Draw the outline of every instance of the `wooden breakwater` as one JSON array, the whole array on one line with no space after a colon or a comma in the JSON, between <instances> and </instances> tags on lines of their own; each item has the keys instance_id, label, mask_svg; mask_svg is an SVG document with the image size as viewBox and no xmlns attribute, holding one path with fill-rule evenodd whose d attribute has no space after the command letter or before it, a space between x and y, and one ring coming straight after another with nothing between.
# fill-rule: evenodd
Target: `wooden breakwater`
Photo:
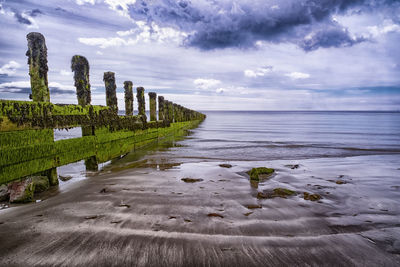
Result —
<instances>
[{"instance_id":1,"label":"wooden breakwater","mask_svg":"<svg viewBox=\"0 0 400 267\"><path fill-rule=\"evenodd\" d=\"M133 91L133 83L129 81L124 81L126 115L122 116L118 115L118 103L116 93L115 73L106 71L103 78L105 85L107 106L91 105L91 95L89 77L89 63L85 57L77 55L72 57L71 66L74 76L78 105L54 104L50 102L50 94L47 77L47 50L44 37L39 33L31 33L27 35L28 47L27 52L32 93L31 97L32 101L0 100L0 201L6 197L15 202L32 201L35 190L35 180L48 179L44 182L53 185L58 185L57 167L85 159L86 170L97 170L99 164L145 146L153 142L159 142L170 136L181 135L183 131L197 126L201 121L205 119L205 115L166 100L162 96L158 96L158 113L157 109L157 96L155 92L149 92L150 121L147 120L145 109L145 91L143 87L138 87L136 96L138 104L138 114L134 115L133 104L134 100ZM54 129L67 129L81 126L83 137L54 141Z\"/></svg>"}]
</instances>

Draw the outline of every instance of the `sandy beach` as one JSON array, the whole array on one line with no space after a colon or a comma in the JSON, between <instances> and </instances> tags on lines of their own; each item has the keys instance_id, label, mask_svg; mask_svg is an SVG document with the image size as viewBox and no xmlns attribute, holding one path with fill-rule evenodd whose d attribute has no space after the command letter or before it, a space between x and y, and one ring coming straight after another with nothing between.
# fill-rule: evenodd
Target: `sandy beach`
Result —
<instances>
[{"instance_id":1,"label":"sandy beach","mask_svg":"<svg viewBox=\"0 0 400 267\"><path fill-rule=\"evenodd\" d=\"M166 158L167 153L157 152L148 155L138 161L138 168L119 171L111 166L100 174L75 183L61 193L37 203L13 207L0 212L0 266L46 266L50 265L67 266L197 266L201 265L224 266L292 266L296 265L327 266L398 266L400 262L400 239L399 208L400 182L390 178L399 176L399 156L368 156L284 161L280 160L265 162L244 161L230 162L231 168L219 167L222 162L193 159ZM252 166L266 166L274 167L277 174L253 188L245 172ZM297 195L284 198L258 199L257 192L266 192L278 187L296 191ZM321 194L322 200L315 202L303 199L303 192ZM203 180L195 183L186 183L180 179L189 177ZM299 164L298 168L292 169L294 164ZM344 183L337 184L338 179Z\"/></svg>"}]
</instances>

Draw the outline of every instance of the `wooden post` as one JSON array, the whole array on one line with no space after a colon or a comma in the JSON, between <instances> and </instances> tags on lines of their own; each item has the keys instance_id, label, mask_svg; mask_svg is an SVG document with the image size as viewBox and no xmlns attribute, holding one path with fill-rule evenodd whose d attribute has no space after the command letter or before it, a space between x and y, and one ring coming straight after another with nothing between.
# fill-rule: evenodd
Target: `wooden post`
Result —
<instances>
[{"instance_id":1,"label":"wooden post","mask_svg":"<svg viewBox=\"0 0 400 267\"><path fill-rule=\"evenodd\" d=\"M158 96L158 120L165 120L164 115L164 97L162 96Z\"/></svg>"},{"instance_id":2,"label":"wooden post","mask_svg":"<svg viewBox=\"0 0 400 267\"><path fill-rule=\"evenodd\" d=\"M44 102L50 102L50 94L48 86L48 79L47 74L48 70L47 59L47 48L45 43L45 39L43 35L37 32L32 32L27 35L28 47L26 54L28 57L29 72L32 92L31 97L33 101Z\"/></svg>"},{"instance_id":3,"label":"wooden post","mask_svg":"<svg viewBox=\"0 0 400 267\"><path fill-rule=\"evenodd\" d=\"M118 103L116 93L115 73L113 72L105 72L103 78L104 83L105 81L106 97L106 102L107 106L111 108L115 113L118 113Z\"/></svg>"},{"instance_id":4,"label":"wooden post","mask_svg":"<svg viewBox=\"0 0 400 267\"><path fill-rule=\"evenodd\" d=\"M146 116L145 111L145 104L144 89L143 87L139 87L137 88L137 92L138 110L138 115L145 116Z\"/></svg>"},{"instance_id":5,"label":"wooden post","mask_svg":"<svg viewBox=\"0 0 400 267\"><path fill-rule=\"evenodd\" d=\"M157 120L156 109L156 98L157 96L155 92L150 92L148 93L149 97L150 111L150 121L155 121Z\"/></svg>"},{"instance_id":6,"label":"wooden post","mask_svg":"<svg viewBox=\"0 0 400 267\"><path fill-rule=\"evenodd\" d=\"M90 105L91 103L91 95L89 77L89 64L86 58L82 56L76 55L72 57L71 64L71 69L74 73L74 77L77 96L78 102L79 105L83 106Z\"/></svg>"},{"instance_id":7,"label":"wooden post","mask_svg":"<svg viewBox=\"0 0 400 267\"><path fill-rule=\"evenodd\" d=\"M133 114L133 102L134 100L132 88L133 85L131 81L126 81L124 82L125 96L125 112L126 116L132 116Z\"/></svg>"}]
</instances>

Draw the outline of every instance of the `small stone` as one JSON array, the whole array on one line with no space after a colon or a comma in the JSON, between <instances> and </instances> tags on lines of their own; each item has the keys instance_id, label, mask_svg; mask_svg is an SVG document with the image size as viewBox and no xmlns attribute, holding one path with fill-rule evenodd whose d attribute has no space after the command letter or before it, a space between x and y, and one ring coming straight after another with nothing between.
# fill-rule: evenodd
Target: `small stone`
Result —
<instances>
[{"instance_id":1,"label":"small stone","mask_svg":"<svg viewBox=\"0 0 400 267\"><path fill-rule=\"evenodd\" d=\"M187 183L192 183L199 182L203 181L203 179L189 178L182 178L181 180Z\"/></svg>"},{"instance_id":2,"label":"small stone","mask_svg":"<svg viewBox=\"0 0 400 267\"><path fill-rule=\"evenodd\" d=\"M209 217L216 217L223 218L225 217L217 213L210 213L206 215Z\"/></svg>"},{"instance_id":3,"label":"small stone","mask_svg":"<svg viewBox=\"0 0 400 267\"><path fill-rule=\"evenodd\" d=\"M250 204L252 205L247 205L247 208L250 209L260 209L263 207L260 205L256 205Z\"/></svg>"},{"instance_id":4,"label":"small stone","mask_svg":"<svg viewBox=\"0 0 400 267\"><path fill-rule=\"evenodd\" d=\"M220 167L225 168L230 168L233 166L230 164L219 164Z\"/></svg>"},{"instance_id":5,"label":"small stone","mask_svg":"<svg viewBox=\"0 0 400 267\"><path fill-rule=\"evenodd\" d=\"M322 197L318 194L310 194L306 192L304 192L303 195L303 197L305 200L316 201L320 200Z\"/></svg>"},{"instance_id":6,"label":"small stone","mask_svg":"<svg viewBox=\"0 0 400 267\"><path fill-rule=\"evenodd\" d=\"M246 216L247 216L251 215L253 212L249 212L247 213L243 214Z\"/></svg>"},{"instance_id":7,"label":"small stone","mask_svg":"<svg viewBox=\"0 0 400 267\"><path fill-rule=\"evenodd\" d=\"M59 179L64 182L65 182L73 178L72 176L63 176L59 175Z\"/></svg>"},{"instance_id":8,"label":"small stone","mask_svg":"<svg viewBox=\"0 0 400 267\"><path fill-rule=\"evenodd\" d=\"M337 179L336 184L340 185L345 184L347 183L343 180L338 180Z\"/></svg>"}]
</instances>

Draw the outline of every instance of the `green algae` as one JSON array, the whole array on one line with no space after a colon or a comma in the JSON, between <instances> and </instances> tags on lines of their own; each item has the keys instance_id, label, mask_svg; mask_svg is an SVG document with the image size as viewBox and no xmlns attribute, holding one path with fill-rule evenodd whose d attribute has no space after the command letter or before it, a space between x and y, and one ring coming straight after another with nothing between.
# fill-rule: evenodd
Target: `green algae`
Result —
<instances>
[{"instance_id":1,"label":"green algae","mask_svg":"<svg viewBox=\"0 0 400 267\"><path fill-rule=\"evenodd\" d=\"M249 171L247 173L250 177L251 180L260 181L261 179L265 179L272 175L275 171L273 168L259 167L255 168L253 168Z\"/></svg>"}]
</instances>

